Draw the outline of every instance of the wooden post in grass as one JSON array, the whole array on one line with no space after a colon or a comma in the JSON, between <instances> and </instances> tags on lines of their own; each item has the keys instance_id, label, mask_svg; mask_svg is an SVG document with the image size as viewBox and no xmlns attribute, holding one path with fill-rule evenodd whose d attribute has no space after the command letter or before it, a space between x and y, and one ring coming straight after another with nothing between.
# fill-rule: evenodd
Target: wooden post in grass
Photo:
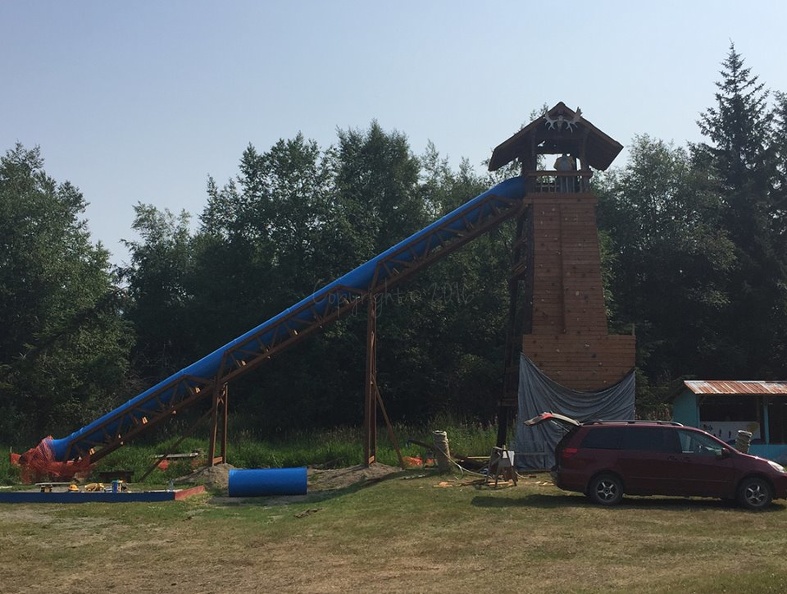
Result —
<instances>
[{"instance_id":1,"label":"wooden post in grass","mask_svg":"<svg viewBox=\"0 0 787 594\"><path fill-rule=\"evenodd\" d=\"M365 428L364 445L364 463L367 467L376 461L376 446L377 442L376 427L376 413L377 409L376 402L377 387L376 380L376 349L377 309L375 295L370 295L368 299L367 318L367 329L366 352L364 423Z\"/></svg>"},{"instance_id":2,"label":"wooden post in grass","mask_svg":"<svg viewBox=\"0 0 787 594\"><path fill-rule=\"evenodd\" d=\"M227 463L227 457L228 407L228 386L226 383L221 385L215 385L211 410L211 432L209 444L208 461L208 466L213 466L217 463ZM216 457L216 444L219 433L221 437L220 452L220 456Z\"/></svg>"}]
</instances>

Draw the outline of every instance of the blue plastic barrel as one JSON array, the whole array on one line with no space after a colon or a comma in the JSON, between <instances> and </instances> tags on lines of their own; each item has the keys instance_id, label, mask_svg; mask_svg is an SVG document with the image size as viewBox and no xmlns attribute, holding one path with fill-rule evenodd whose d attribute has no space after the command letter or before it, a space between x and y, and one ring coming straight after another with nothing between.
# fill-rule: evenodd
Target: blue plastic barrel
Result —
<instances>
[{"instance_id":1,"label":"blue plastic barrel","mask_svg":"<svg viewBox=\"0 0 787 594\"><path fill-rule=\"evenodd\" d=\"M228 493L230 497L242 497L284 495L302 495L307 493L307 468L262 469L230 469L228 477Z\"/></svg>"}]
</instances>

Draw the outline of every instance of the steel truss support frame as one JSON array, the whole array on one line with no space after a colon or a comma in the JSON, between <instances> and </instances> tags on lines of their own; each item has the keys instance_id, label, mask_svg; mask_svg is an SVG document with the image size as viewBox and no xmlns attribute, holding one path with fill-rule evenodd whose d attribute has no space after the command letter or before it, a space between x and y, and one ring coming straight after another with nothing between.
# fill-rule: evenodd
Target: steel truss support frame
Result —
<instances>
[{"instance_id":1,"label":"steel truss support frame","mask_svg":"<svg viewBox=\"0 0 787 594\"><path fill-rule=\"evenodd\" d=\"M95 463L139 435L185 409L214 394L217 386L222 386L256 368L283 350L292 346L341 317L358 310L365 300L373 301L373 296L386 291L521 212L524 207L524 195L515 197L501 196L490 192L474 200L471 210L458 210L374 259L374 273L369 285L362 288L335 283L318 292L225 347L221 353L221 360L215 375L207 376L182 373L176 374L80 431L66 446L63 459L71 460L88 458ZM383 402L375 386L374 397L381 406Z\"/></svg>"}]
</instances>

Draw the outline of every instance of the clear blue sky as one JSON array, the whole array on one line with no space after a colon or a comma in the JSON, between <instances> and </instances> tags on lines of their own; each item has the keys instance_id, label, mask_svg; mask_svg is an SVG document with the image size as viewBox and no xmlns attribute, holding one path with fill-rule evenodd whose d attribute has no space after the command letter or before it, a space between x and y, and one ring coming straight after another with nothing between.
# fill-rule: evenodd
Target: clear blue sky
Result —
<instances>
[{"instance_id":1,"label":"clear blue sky","mask_svg":"<svg viewBox=\"0 0 787 594\"><path fill-rule=\"evenodd\" d=\"M243 0L227 1L178 0L126 2L102 0L0 1L0 151L5 152L18 141L28 147L41 146L47 172L58 181L70 181L80 188L90 205L86 214L94 241L102 240L117 264L128 259L119 239L132 239L133 204L143 202L176 212L187 210L196 219L205 205L208 174L222 184L235 174L241 153L250 142L261 151L300 132L325 147L336 142L336 129L365 128L376 118L384 129L405 132L415 153L420 155L430 139L455 167L463 156L479 166L497 145L526 123L532 110L563 101L626 146L637 133L681 144L700 139L696 124L699 113L714 103L715 83L731 41L766 87L787 92L784 42L787 1L641 1L484 2L455 0L373 2L368 0L306 1ZM625 165L625 152L615 164Z\"/></svg>"}]
</instances>

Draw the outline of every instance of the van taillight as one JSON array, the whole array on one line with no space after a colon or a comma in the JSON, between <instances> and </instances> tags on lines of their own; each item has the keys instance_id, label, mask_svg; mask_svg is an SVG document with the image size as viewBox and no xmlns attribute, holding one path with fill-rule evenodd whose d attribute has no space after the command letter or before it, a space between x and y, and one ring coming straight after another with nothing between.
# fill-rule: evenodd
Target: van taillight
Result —
<instances>
[{"instance_id":1,"label":"van taillight","mask_svg":"<svg viewBox=\"0 0 787 594\"><path fill-rule=\"evenodd\" d=\"M561 452L561 458L563 459L567 459L572 457L578 453L578 448L564 448Z\"/></svg>"}]
</instances>

